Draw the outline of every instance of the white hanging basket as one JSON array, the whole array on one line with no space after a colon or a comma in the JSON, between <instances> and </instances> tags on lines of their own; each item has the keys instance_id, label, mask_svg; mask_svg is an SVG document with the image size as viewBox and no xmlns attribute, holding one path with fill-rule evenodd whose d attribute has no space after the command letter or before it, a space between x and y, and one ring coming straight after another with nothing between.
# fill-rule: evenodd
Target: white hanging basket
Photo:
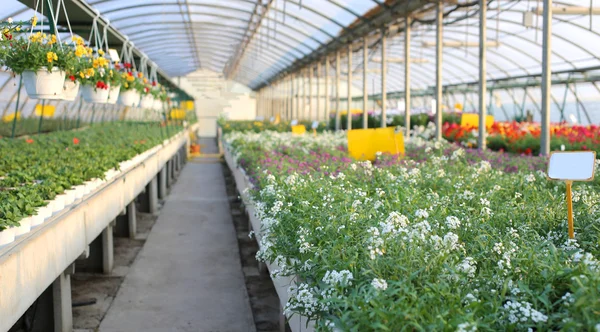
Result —
<instances>
[{"instance_id":1,"label":"white hanging basket","mask_svg":"<svg viewBox=\"0 0 600 332\"><path fill-rule=\"evenodd\" d=\"M78 81L74 82L70 80L65 80L62 97L63 100L68 101L74 101L76 98L78 94L80 88L80 84Z\"/></svg>"},{"instance_id":2,"label":"white hanging basket","mask_svg":"<svg viewBox=\"0 0 600 332\"><path fill-rule=\"evenodd\" d=\"M154 104L154 97L151 95L153 94L148 94L143 96L142 95L139 107L145 109L149 109L153 108Z\"/></svg>"},{"instance_id":3,"label":"white hanging basket","mask_svg":"<svg viewBox=\"0 0 600 332\"><path fill-rule=\"evenodd\" d=\"M86 85L81 88L82 90L82 96L85 101L89 103L107 103L109 95L110 87L107 89L96 88L92 86Z\"/></svg>"},{"instance_id":4,"label":"white hanging basket","mask_svg":"<svg viewBox=\"0 0 600 332\"><path fill-rule=\"evenodd\" d=\"M22 73L23 83L30 99L63 99L63 88L65 81L65 72L60 70L56 67L53 67L52 72L48 72L47 67L42 67L37 71L25 71Z\"/></svg>"},{"instance_id":5,"label":"white hanging basket","mask_svg":"<svg viewBox=\"0 0 600 332\"><path fill-rule=\"evenodd\" d=\"M134 89L129 89L131 90L121 91L119 95L119 103L124 106L136 107L140 102L140 96L139 92Z\"/></svg>"},{"instance_id":6,"label":"white hanging basket","mask_svg":"<svg viewBox=\"0 0 600 332\"><path fill-rule=\"evenodd\" d=\"M159 99L155 99L154 101L154 105L153 109L159 111L161 111L163 106L163 102Z\"/></svg>"},{"instance_id":7,"label":"white hanging basket","mask_svg":"<svg viewBox=\"0 0 600 332\"><path fill-rule=\"evenodd\" d=\"M15 238L15 229L13 228L6 228L2 230L0 230L0 246L1 246L14 242Z\"/></svg>"},{"instance_id":8,"label":"white hanging basket","mask_svg":"<svg viewBox=\"0 0 600 332\"><path fill-rule=\"evenodd\" d=\"M118 86L112 87L109 90L108 104L116 104L119 98L120 90L121 86L119 84Z\"/></svg>"}]
</instances>

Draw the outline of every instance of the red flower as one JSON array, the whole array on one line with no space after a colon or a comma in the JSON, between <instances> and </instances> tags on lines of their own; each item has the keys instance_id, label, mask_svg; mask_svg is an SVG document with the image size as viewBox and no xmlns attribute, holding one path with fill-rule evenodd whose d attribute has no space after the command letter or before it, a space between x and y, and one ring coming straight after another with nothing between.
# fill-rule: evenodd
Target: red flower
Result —
<instances>
[{"instance_id":1,"label":"red flower","mask_svg":"<svg viewBox=\"0 0 600 332\"><path fill-rule=\"evenodd\" d=\"M115 69L119 70L120 68L121 70L121 65L119 63L115 63Z\"/></svg>"},{"instance_id":2,"label":"red flower","mask_svg":"<svg viewBox=\"0 0 600 332\"><path fill-rule=\"evenodd\" d=\"M153 81L152 84L152 86L156 86L157 82L156 84L156 81Z\"/></svg>"},{"instance_id":3,"label":"red flower","mask_svg":"<svg viewBox=\"0 0 600 332\"><path fill-rule=\"evenodd\" d=\"M70 78L69 79L73 82L75 82L76 78L74 75L72 75L68 77Z\"/></svg>"},{"instance_id":4,"label":"red flower","mask_svg":"<svg viewBox=\"0 0 600 332\"><path fill-rule=\"evenodd\" d=\"M124 67L127 69L133 68L131 67L133 66L129 63L124 63Z\"/></svg>"},{"instance_id":5,"label":"red flower","mask_svg":"<svg viewBox=\"0 0 600 332\"><path fill-rule=\"evenodd\" d=\"M145 87L144 90L145 93L148 93L149 92L149 88Z\"/></svg>"},{"instance_id":6,"label":"red flower","mask_svg":"<svg viewBox=\"0 0 600 332\"><path fill-rule=\"evenodd\" d=\"M108 89L108 85L105 83L101 81L98 81L96 84L96 88L103 89Z\"/></svg>"},{"instance_id":7,"label":"red flower","mask_svg":"<svg viewBox=\"0 0 600 332\"><path fill-rule=\"evenodd\" d=\"M30 138L28 138L27 140L26 138L26 143L31 144L35 141L34 140Z\"/></svg>"},{"instance_id":8,"label":"red flower","mask_svg":"<svg viewBox=\"0 0 600 332\"><path fill-rule=\"evenodd\" d=\"M526 156L527 155L531 155L532 154L532 150L531 148L527 148L525 151Z\"/></svg>"},{"instance_id":9,"label":"red flower","mask_svg":"<svg viewBox=\"0 0 600 332\"><path fill-rule=\"evenodd\" d=\"M80 141L79 140L78 138L73 138L73 144L78 145Z\"/></svg>"}]
</instances>

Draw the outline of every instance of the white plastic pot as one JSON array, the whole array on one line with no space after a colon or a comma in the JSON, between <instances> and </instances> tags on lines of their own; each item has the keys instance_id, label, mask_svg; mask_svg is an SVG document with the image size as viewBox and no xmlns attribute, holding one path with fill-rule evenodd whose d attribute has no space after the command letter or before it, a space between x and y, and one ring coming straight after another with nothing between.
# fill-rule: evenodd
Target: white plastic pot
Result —
<instances>
[{"instance_id":1,"label":"white plastic pot","mask_svg":"<svg viewBox=\"0 0 600 332\"><path fill-rule=\"evenodd\" d=\"M47 67L42 67L37 71L25 71L22 73L23 83L30 99L63 99L63 88L65 81L65 72L60 70L56 67L53 67L52 72L48 72Z\"/></svg>"},{"instance_id":2,"label":"white plastic pot","mask_svg":"<svg viewBox=\"0 0 600 332\"><path fill-rule=\"evenodd\" d=\"M108 104L116 104L119 98L120 90L121 86L119 84L118 86L112 87L109 90Z\"/></svg>"},{"instance_id":3,"label":"white plastic pot","mask_svg":"<svg viewBox=\"0 0 600 332\"><path fill-rule=\"evenodd\" d=\"M27 217L22 219L19 221L20 226L14 227L15 233L15 237L17 237L23 235L27 233L31 230L31 217Z\"/></svg>"},{"instance_id":4,"label":"white plastic pot","mask_svg":"<svg viewBox=\"0 0 600 332\"><path fill-rule=\"evenodd\" d=\"M7 228L3 230L0 230L0 246L6 245L11 243L14 242L15 238L15 232L14 228Z\"/></svg>"},{"instance_id":5,"label":"white plastic pot","mask_svg":"<svg viewBox=\"0 0 600 332\"><path fill-rule=\"evenodd\" d=\"M42 224L44 224L43 223L45 219L42 215L38 213L37 215L31 216L31 228L38 226Z\"/></svg>"},{"instance_id":6,"label":"white plastic pot","mask_svg":"<svg viewBox=\"0 0 600 332\"><path fill-rule=\"evenodd\" d=\"M50 218L52 215L52 207L49 203L47 206L39 207L37 210L37 214L42 217L43 220Z\"/></svg>"},{"instance_id":7,"label":"white plastic pot","mask_svg":"<svg viewBox=\"0 0 600 332\"><path fill-rule=\"evenodd\" d=\"M52 212L55 213L61 211L65 206L64 196L60 195L57 195L52 202Z\"/></svg>"},{"instance_id":8,"label":"white plastic pot","mask_svg":"<svg viewBox=\"0 0 600 332\"><path fill-rule=\"evenodd\" d=\"M154 104L154 98L151 93L146 95L142 96L140 102L139 107L145 109L149 109L153 108Z\"/></svg>"},{"instance_id":9,"label":"white plastic pot","mask_svg":"<svg viewBox=\"0 0 600 332\"><path fill-rule=\"evenodd\" d=\"M133 89L130 90L120 91L119 98L119 103L124 106L136 107L140 102L140 96L139 92Z\"/></svg>"},{"instance_id":10,"label":"white plastic pot","mask_svg":"<svg viewBox=\"0 0 600 332\"><path fill-rule=\"evenodd\" d=\"M85 101L89 103L107 103L110 89L110 87L107 89L96 88L92 86L85 85L81 88L82 92L82 96Z\"/></svg>"},{"instance_id":11,"label":"white plastic pot","mask_svg":"<svg viewBox=\"0 0 600 332\"><path fill-rule=\"evenodd\" d=\"M158 111L162 111L163 106L163 102L159 99L155 99L154 101L154 105L153 109Z\"/></svg>"},{"instance_id":12,"label":"white plastic pot","mask_svg":"<svg viewBox=\"0 0 600 332\"><path fill-rule=\"evenodd\" d=\"M80 84L78 81L74 82L70 80L65 80L62 97L62 99L66 101L74 101L76 98L78 94L80 88Z\"/></svg>"}]
</instances>

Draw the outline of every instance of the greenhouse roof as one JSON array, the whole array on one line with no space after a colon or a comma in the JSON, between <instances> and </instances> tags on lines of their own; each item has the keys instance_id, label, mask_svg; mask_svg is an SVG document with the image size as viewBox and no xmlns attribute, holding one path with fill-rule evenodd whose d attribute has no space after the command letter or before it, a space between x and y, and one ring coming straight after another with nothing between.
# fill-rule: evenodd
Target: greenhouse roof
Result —
<instances>
[{"instance_id":1,"label":"greenhouse roof","mask_svg":"<svg viewBox=\"0 0 600 332\"><path fill-rule=\"evenodd\" d=\"M381 93L381 28L386 26L388 67L387 91L403 91L404 20L407 15L412 16L411 47L413 62L412 88L425 90L435 84L435 1L423 0L402 1L386 0L130 0L86 0L86 5L97 10L116 32L110 43L117 48L125 36L141 51L160 67L164 77L184 76L201 68L223 73L227 77L257 90L286 74L324 61L327 55L334 62L336 51L341 51L342 67L346 69L348 44L353 44L353 69L362 74L363 37L367 39L370 70L366 81L369 94ZM488 1L487 23L488 29L487 75L490 80L506 80L513 77L537 77L541 72L542 37L541 32L541 1ZM552 33L552 68L563 80L580 79L600 67L600 43L592 42L598 39L598 17L586 12L588 1L554 1L555 12ZM474 84L478 79L478 1L450 0L444 3L444 44L442 72L444 85ZM89 29L90 15L77 8L79 1L65 0L74 29L82 33ZM11 0L4 4L6 16L29 18L32 13L30 0ZM561 13L556 8L571 8L571 13ZM359 88L363 83L360 79L352 83Z\"/></svg>"}]
</instances>

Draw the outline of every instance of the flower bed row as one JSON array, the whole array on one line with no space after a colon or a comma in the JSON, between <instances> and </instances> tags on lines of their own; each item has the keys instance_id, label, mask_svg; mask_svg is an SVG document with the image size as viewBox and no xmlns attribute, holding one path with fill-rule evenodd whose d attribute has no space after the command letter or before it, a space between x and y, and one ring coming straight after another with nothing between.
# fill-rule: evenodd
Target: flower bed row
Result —
<instances>
[{"instance_id":1,"label":"flower bed row","mask_svg":"<svg viewBox=\"0 0 600 332\"><path fill-rule=\"evenodd\" d=\"M541 127L539 123L495 122L488 130L487 144L488 148L497 151L505 151L522 154L533 155L538 155L540 152L540 141ZM552 124L550 130L551 136L551 140L550 144L551 150L592 150L600 153L600 127L595 125L584 126L578 125L570 125L563 123ZM476 147L478 134L477 128L453 123L445 123L443 127L443 135L448 141L460 143L465 146Z\"/></svg>"},{"instance_id":2,"label":"flower bed row","mask_svg":"<svg viewBox=\"0 0 600 332\"><path fill-rule=\"evenodd\" d=\"M233 132L254 132L256 133L264 131L287 132L291 131L291 121L281 121L278 123L274 123L267 120L262 121L248 120L231 120L219 119L218 123L222 130L223 134ZM308 131L312 129L312 121L298 121L298 125L304 125ZM318 128L315 129L320 133L328 129L325 122L320 122Z\"/></svg>"},{"instance_id":3,"label":"flower bed row","mask_svg":"<svg viewBox=\"0 0 600 332\"><path fill-rule=\"evenodd\" d=\"M600 270L598 239L600 228L598 180L588 184L577 184L573 191L576 240L567 240L564 183L547 181L544 171L544 159L528 158L497 162L498 153L479 154L446 144L419 143L407 146L407 159L383 157L374 164L354 161L346 157L343 133L313 138L265 132L257 134L233 133L225 136L226 144L256 186L249 194L262 225L258 258L278 265L282 270L272 272L272 277L297 275L299 282L290 289L291 295L285 309L288 314L301 314L314 320L317 329L328 330L486 330L597 330L600 307ZM516 167L505 172L507 163Z\"/></svg>"},{"instance_id":4,"label":"flower bed row","mask_svg":"<svg viewBox=\"0 0 600 332\"><path fill-rule=\"evenodd\" d=\"M169 131L156 125L125 123L110 123L95 126L78 131L55 132L24 139L0 139L0 150L2 154L0 161L0 245L9 243L17 236L27 233L31 227L38 225L55 213L137 163L136 159L141 161L146 153L150 152L168 138L179 132L180 128L172 127Z\"/></svg>"}]
</instances>

